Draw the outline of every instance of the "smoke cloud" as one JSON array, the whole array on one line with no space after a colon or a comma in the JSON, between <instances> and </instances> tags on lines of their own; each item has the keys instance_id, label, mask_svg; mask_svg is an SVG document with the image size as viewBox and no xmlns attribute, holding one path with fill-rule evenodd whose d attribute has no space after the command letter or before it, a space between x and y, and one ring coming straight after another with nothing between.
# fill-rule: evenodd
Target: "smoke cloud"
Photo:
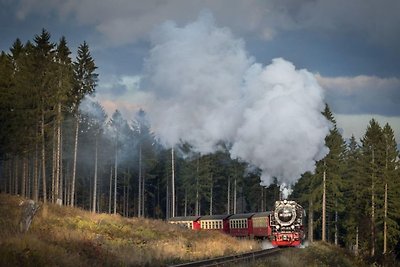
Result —
<instances>
[{"instance_id":1,"label":"smoke cloud","mask_svg":"<svg viewBox=\"0 0 400 267\"><path fill-rule=\"evenodd\" d=\"M165 23L154 32L151 39L152 48L145 62L143 85L148 95L146 109L152 126L164 145L171 147L182 142L190 142L198 152L205 154L214 152L221 141L231 144L231 156L248 162L263 169L262 182L266 185L270 184L274 176L282 183L291 184L305 172L314 170L315 162L327 154L328 150L324 145L324 140L329 131L330 123L320 114L324 107L323 91L312 74L305 70L297 70L293 64L281 58L274 59L270 65L264 66L258 63L247 53L243 39L235 38L228 28L217 27L213 18L209 13L204 13L193 23L180 27L172 22Z\"/></svg>"}]
</instances>

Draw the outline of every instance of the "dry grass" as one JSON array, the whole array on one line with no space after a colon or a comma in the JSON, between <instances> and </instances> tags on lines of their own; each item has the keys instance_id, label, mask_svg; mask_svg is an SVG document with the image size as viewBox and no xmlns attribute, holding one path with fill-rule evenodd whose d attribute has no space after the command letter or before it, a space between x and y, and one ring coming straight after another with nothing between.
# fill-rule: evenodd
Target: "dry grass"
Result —
<instances>
[{"instance_id":1,"label":"dry grass","mask_svg":"<svg viewBox=\"0 0 400 267\"><path fill-rule=\"evenodd\" d=\"M363 262L356 258L348 252L341 248L322 242L316 242L306 248L301 249L299 248L294 248L286 249L278 255L264 260L260 260L252 263L248 263L243 266L264 267L291 267L296 266L301 267L305 266L310 267L328 267L332 266L343 267L347 267L368 266ZM239 265L237 267L241 266L243 265Z\"/></svg>"},{"instance_id":2,"label":"dry grass","mask_svg":"<svg viewBox=\"0 0 400 267\"><path fill-rule=\"evenodd\" d=\"M42 206L36 215L27 234L19 234L18 225L21 210L19 204L23 199L13 196L0 194L0 266L161 266L167 264L219 256L259 249L259 244L250 240L238 240L217 232L213 233L187 230L158 220L154 220L134 218L129 219L118 216L103 214L95 214L75 208L65 207L60 207L53 205Z\"/></svg>"}]
</instances>

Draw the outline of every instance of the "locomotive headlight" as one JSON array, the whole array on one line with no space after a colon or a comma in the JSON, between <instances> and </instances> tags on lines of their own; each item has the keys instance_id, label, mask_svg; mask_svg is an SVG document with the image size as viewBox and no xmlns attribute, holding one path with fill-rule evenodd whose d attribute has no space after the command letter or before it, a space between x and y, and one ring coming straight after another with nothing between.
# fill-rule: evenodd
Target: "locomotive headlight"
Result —
<instances>
[{"instance_id":1,"label":"locomotive headlight","mask_svg":"<svg viewBox=\"0 0 400 267\"><path fill-rule=\"evenodd\" d=\"M275 209L274 215L275 219L280 225L284 226L288 226L292 224L296 219L296 211L294 207L292 205L288 204L280 204L282 205L278 205Z\"/></svg>"},{"instance_id":2,"label":"locomotive headlight","mask_svg":"<svg viewBox=\"0 0 400 267\"><path fill-rule=\"evenodd\" d=\"M291 225L291 229L294 230L295 228L295 226L293 225Z\"/></svg>"},{"instance_id":3,"label":"locomotive headlight","mask_svg":"<svg viewBox=\"0 0 400 267\"><path fill-rule=\"evenodd\" d=\"M279 227L281 226L277 225L274 227L278 230L281 228Z\"/></svg>"}]
</instances>

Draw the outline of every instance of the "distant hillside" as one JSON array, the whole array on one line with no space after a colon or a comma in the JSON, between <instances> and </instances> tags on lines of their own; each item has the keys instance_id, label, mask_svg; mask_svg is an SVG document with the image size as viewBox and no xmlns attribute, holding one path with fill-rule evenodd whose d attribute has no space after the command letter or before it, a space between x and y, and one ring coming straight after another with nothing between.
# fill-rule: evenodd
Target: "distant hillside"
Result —
<instances>
[{"instance_id":1,"label":"distant hillside","mask_svg":"<svg viewBox=\"0 0 400 267\"><path fill-rule=\"evenodd\" d=\"M80 209L53 205L41 206L35 217L29 230L26 234L19 233L19 222L22 208L18 205L25 199L0 193L0 266L126 266L162 266L168 264L243 252L260 248L257 242L249 240L238 240L223 234L193 231L170 225L162 221L136 218L126 218L105 214L94 214Z\"/></svg>"}]
</instances>

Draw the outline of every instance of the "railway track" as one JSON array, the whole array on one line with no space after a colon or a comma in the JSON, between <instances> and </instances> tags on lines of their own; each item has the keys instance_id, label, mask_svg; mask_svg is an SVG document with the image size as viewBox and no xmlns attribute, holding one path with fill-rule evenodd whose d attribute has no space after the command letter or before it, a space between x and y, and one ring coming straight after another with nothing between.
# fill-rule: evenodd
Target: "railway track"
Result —
<instances>
[{"instance_id":1,"label":"railway track","mask_svg":"<svg viewBox=\"0 0 400 267\"><path fill-rule=\"evenodd\" d=\"M205 267L214 266L230 266L235 263L235 264L239 263L252 261L263 258L278 254L283 250L276 248L271 249L262 250L235 255L231 256L221 257L211 259L192 262L174 265L170 265L169 267L196 267L201 266Z\"/></svg>"}]
</instances>

